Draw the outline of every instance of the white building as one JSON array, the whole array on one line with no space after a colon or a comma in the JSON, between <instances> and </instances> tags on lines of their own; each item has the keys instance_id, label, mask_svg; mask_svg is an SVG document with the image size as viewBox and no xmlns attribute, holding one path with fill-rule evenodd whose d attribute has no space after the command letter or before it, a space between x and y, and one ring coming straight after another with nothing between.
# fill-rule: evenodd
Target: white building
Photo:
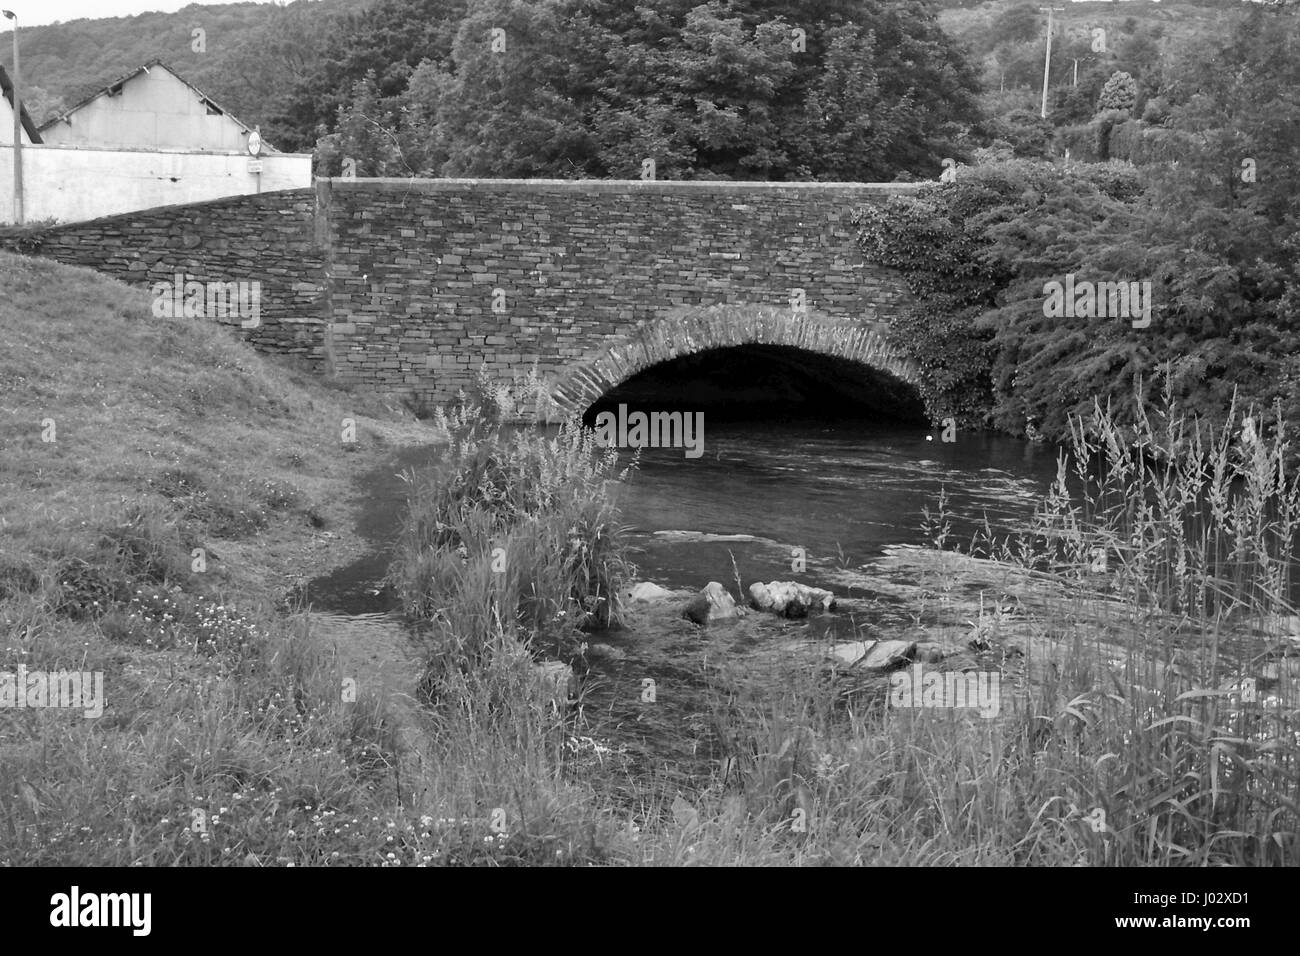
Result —
<instances>
[{"instance_id":1,"label":"white building","mask_svg":"<svg viewBox=\"0 0 1300 956\"><path fill-rule=\"evenodd\" d=\"M215 103L212 99L157 59L110 83L40 127L40 134L46 144L106 147L176 149L244 153L252 129ZM266 153L279 152L271 146L263 147Z\"/></svg>"},{"instance_id":2,"label":"white building","mask_svg":"<svg viewBox=\"0 0 1300 956\"><path fill-rule=\"evenodd\" d=\"M254 131L156 59L106 86L38 129L25 117L22 155L25 221L78 221L161 206L312 186L312 155L283 153L263 142L258 158L250 154L249 143ZM12 107L6 100L0 114L0 223L14 222L13 182ZM5 76L5 91L11 97L11 85Z\"/></svg>"}]
</instances>

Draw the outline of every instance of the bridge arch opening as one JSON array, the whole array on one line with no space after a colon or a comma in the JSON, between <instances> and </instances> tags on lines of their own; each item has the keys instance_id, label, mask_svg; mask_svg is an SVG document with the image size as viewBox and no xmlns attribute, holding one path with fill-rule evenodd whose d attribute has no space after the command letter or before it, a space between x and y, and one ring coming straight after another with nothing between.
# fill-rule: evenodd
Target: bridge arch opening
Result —
<instances>
[{"instance_id":1,"label":"bridge arch opening","mask_svg":"<svg viewBox=\"0 0 1300 956\"><path fill-rule=\"evenodd\" d=\"M616 412L620 403L630 410L703 412L710 421L874 421L923 426L926 422L924 406L914 386L892 372L855 359L784 345L748 343L709 348L660 361L636 372L606 390L582 410L585 423L593 424L600 411Z\"/></svg>"},{"instance_id":2,"label":"bridge arch opening","mask_svg":"<svg viewBox=\"0 0 1300 956\"><path fill-rule=\"evenodd\" d=\"M653 403L639 411L711 411L716 418L798 417L869 418L920 423L926 419L917 388L920 378L918 367L889 343L888 329L868 305L860 316L830 315L813 308L797 311L777 306L735 303L683 307L608 336L598 347L572 362L553 382L552 399L560 412L593 421L599 412L620 404Z\"/></svg>"}]
</instances>

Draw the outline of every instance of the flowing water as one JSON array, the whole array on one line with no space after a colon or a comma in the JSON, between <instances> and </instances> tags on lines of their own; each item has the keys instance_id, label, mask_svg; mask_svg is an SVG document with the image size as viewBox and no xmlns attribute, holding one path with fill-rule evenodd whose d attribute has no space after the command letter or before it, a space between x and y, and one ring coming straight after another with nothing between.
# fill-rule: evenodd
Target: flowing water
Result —
<instances>
[{"instance_id":1,"label":"flowing water","mask_svg":"<svg viewBox=\"0 0 1300 956\"><path fill-rule=\"evenodd\" d=\"M986 515L993 527L1006 529L1024 522L1055 475L1055 449L998 436L976 436L945 444L922 430L893 428L858 422L823 423L722 425L707 432L704 456L692 460L671 449L647 449L621 500L624 521L632 528L642 577L670 587L700 587L709 580L731 583L733 555L745 581L794 579L819 587L832 586L824 571L834 566L856 567L879 556L886 545L924 542L924 509L935 512L941 492L947 495L947 508L955 517L953 534L968 536ZM801 549L808 570L793 574L794 549Z\"/></svg>"}]
</instances>

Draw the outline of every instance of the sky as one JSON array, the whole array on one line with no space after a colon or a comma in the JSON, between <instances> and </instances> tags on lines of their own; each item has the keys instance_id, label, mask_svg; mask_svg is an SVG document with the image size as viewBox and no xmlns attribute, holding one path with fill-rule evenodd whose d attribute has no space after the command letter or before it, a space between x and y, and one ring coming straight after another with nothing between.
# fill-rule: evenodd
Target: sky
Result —
<instances>
[{"instance_id":1,"label":"sky","mask_svg":"<svg viewBox=\"0 0 1300 956\"><path fill-rule=\"evenodd\" d=\"M85 18L100 18L128 16L151 11L174 12L192 4L209 5L218 3L245 2L268 3L274 0L0 0L0 8L11 10L18 15L20 27L24 25L33 26ZM12 23L6 19L0 19L0 31L7 32Z\"/></svg>"}]
</instances>

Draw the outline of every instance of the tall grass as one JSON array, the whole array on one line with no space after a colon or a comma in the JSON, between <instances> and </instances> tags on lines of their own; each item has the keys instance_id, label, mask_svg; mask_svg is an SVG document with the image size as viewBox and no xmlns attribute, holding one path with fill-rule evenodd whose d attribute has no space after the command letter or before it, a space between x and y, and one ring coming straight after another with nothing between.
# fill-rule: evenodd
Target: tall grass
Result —
<instances>
[{"instance_id":1,"label":"tall grass","mask_svg":"<svg viewBox=\"0 0 1300 956\"><path fill-rule=\"evenodd\" d=\"M1048 545L1040 555L1066 558L1058 572L1081 583L1083 592L1066 620L1083 620L1088 589L1120 598L1121 620L1110 602L1090 645L1075 650L1057 693L1058 709L1067 695L1075 746L1053 739L1056 760L1096 783L1096 797L1133 839L1116 844L1115 862L1294 863L1300 856L1300 739L1296 707L1300 638L1291 598L1300 498L1296 477L1288 473L1289 449L1281 419L1270 436L1258 434L1251 416L1233 411L1217 431L1178 413L1168 396L1154 418L1142 412L1131 428L1121 428L1109 410L1097 407L1091 421L1072 423L1072 484L1063 458L1055 487L1038 516L1035 532Z\"/></svg>"},{"instance_id":2,"label":"tall grass","mask_svg":"<svg viewBox=\"0 0 1300 956\"><path fill-rule=\"evenodd\" d=\"M1089 422L1074 422L1072 445L1061 459L1057 482L1027 532L999 539L986 530L973 549L1021 572L1003 592L987 595L998 612L972 623L967 636L1003 654L1011 647L1028 652L1020 671L1022 692L1003 692L1003 716L988 723L942 711L896 711L882 706L879 684L836 712L832 685L805 682L773 700L747 700L729 730L743 759L742 792L750 811L789 807L789 793L803 793L808 818L820 821L801 842L801 853L844 860L925 863L990 862L1061 865L1293 865L1300 861L1300 720L1296 707L1300 633L1289 600L1297 502L1296 482L1286 471L1287 445L1280 430L1267 439L1231 418L1225 431L1209 432L1166 405L1155 424L1144 415L1127 431L1101 407ZM937 569L928 583L944 602L959 602L963 584L960 564ZM929 520L944 547L950 522L942 511ZM953 609L940 607L934 627L942 633ZM975 567L972 580L988 580L989 570Z\"/></svg>"},{"instance_id":3,"label":"tall grass","mask_svg":"<svg viewBox=\"0 0 1300 956\"><path fill-rule=\"evenodd\" d=\"M1289 614L1297 531L1300 527L1300 486L1287 469L1289 452L1281 421L1269 437L1257 434L1253 417L1232 410L1224 426L1214 430L1180 415L1167 402L1154 424L1143 409L1135 426L1121 430L1109 412L1098 407L1090 424L1073 421L1070 462L1075 484L1069 485L1066 459L1059 461L1057 482L1039 515L1039 533L1060 546L1060 554L1073 570L1114 572L1112 582L1130 601L1198 621L1254 615Z\"/></svg>"},{"instance_id":4,"label":"tall grass","mask_svg":"<svg viewBox=\"0 0 1300 956\"><path fill-rule=\"evenodd\" d=\"M594 435L574 420L561 426L552 438L533 427L510 431L483 405L471 402L437 419L451 440L442 464L429 475L406 474L410 488L408 515L389 576L408 614L431 625L437 642L422 688L435 698L487 665L511 666L521 644L564 658L575 653L583 628L617 626L620 620L619 591L632 572L620 535L612 488L627 472L619 471L617 450L596 447Z\"/></svg>"}]
</instances>

